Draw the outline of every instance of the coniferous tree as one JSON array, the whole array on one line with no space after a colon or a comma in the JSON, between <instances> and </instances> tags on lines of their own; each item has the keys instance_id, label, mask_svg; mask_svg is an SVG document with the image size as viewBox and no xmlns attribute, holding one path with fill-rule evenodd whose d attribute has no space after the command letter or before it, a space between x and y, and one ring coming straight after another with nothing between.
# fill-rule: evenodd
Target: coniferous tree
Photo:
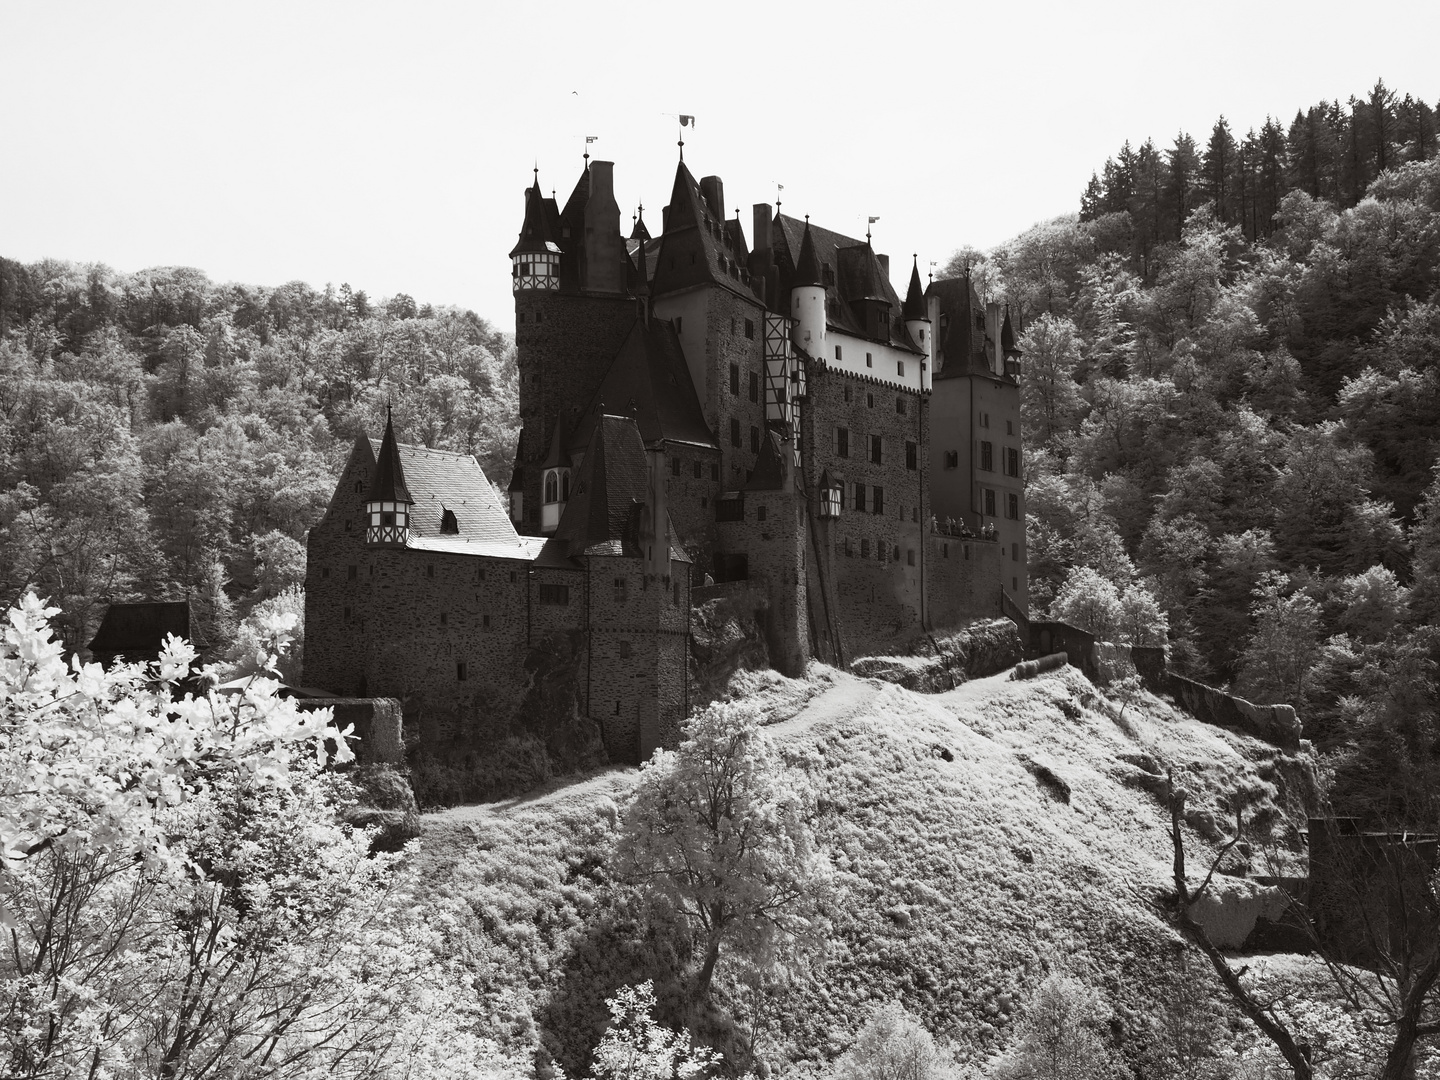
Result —
<instances>
[{"instance_id":1,"label":"coniferous tree","mask_svg":"<svg viewBox=\"0 0 1440 1080\"><path fill-rule=\"evenodd\" d=\"M1274 217L1279 208L1280 201L1285 193L1285 180L1287 169L1285 135L1278 122L1268 117L1261 131L1258 143L1259 150L1256 235L1268 237L1274 231Z\"/></svg>"},{"instance_id":2,"label":"coniferous tree","mask_svg":"<svg viewBox=\"0 0 1440 1080\"><path fill-rule=\"evenodd\" d=\"M1370 92L1365 111L1370 138L1373 142L1374 163L1376 175L1397 164L1394 146L1397 134L1396 94L1385 86L1382 78L1375 85Z\"/></svg>"},{"instance_id":3,"label":"coniferous tree","mask_svg":"<svg viewBox=\"0 0 1440 1080\"><path fill-rule=\"evenodd\" d=\"M1166 185L1164 192L1164 214L1162 235L1167 240L1180 238L1186 218L1196 202L1200 167L1200 160L1193 137L1181 131L1177 136L1174 145L1165 154L1167 168Z\"/></svg>"},{"instance_id":4,"label":"coniferous tree","mask_svg":"<svg viewBox=\"0 0 1440 1080\"><path fill-rule=\"evenodd\" d=\"M1165 241L1161 229L1162 198L1164 187L1164 163L1152 140L1147 139L1136 155L1134 174L1134 192L1130 201L1130 210L1135 229L1136 258L1143 279L1149 282L1153 277L1152 257L1154 248Z\"/></svg>"},{"instance_id":5,"label":"coniferous tree","mask_svg":"<svg viewBox=\"0 0 1440 1080\"><path fill-rule=\"evenodd\" d=\"M1104 212L1104 190L1098 175L1092 171L1092 175L1081 197L1080 218L1081 222L1094 220Z\"/></svg>"},{"instance_id":6,"label":"coniferous tree","mask_svg":"<svg viewBox=\"0 0 1440 1080\"><path fill-rule=\"evenodd\" d=\"M1223 224L1231 224L1235 218L1232 194L1232 176L1237 148L1236 143L1225 118L1221 116L1215 125L1202 160L1199 184L1204 197L1214 202L1216 218Z\"/></svg>"}]
</instances>

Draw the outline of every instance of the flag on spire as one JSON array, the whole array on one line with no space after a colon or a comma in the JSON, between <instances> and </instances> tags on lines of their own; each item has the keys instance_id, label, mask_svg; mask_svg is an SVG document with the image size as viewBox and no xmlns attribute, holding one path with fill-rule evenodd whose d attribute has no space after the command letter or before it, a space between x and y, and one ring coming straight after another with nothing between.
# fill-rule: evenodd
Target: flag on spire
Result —
<instances>
[{"instance_id":1,"label":"flag on spire","mask_svg":"<svg viewBox=\"0 0 1440 1080\"><path fill-rule=\"evenodd\" d=\"M685 127L695 127L695 116L691 115L681 114L679 117L680 126Z\"/></svg>"}]
</instances>

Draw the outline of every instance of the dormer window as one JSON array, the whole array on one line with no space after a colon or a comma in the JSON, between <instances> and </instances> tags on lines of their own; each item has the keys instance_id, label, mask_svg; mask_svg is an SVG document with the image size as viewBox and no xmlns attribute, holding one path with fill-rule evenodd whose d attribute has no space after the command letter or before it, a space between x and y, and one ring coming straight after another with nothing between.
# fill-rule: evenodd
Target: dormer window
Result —
<instances>
[{"instance_id":1,"label":"dormer window","mask_svg":"<svg viewBox=\"0 0 1440 1080\"><path fill-rule=\"evenodd\" d=\"M408 536L409 503L380 500L366 503L366 511L368 516L367 543L404 543Z\"/></svg>"},{"instance_id":2,"label":"dormer window","mask_svg":"<svg viewBox=\"0 0 1440 1080\"><path fill-rule=\"evenodd\" d=\"M524 290L552 290L559 287L559 251L517 253L512 259L513 290L517 292Z\"/></svg>"},{"instance_id":3,"label":"dormer window","mask_svg":"<svg viewBox=\"0 0 1440 1080\"><path fill-rule=\"evenodd\" d=\"M570 494L571 472L570 468L552 468L545 472L543 482L543 494L541 512L541 531L546 533L555 531Z\"/></svg>"},{"instance_id":4,"label":"dormer window","mask_svg":"<svg viewBox=\"0 0 1440 1080\"><path fill-rule=\"evenodd\" d=\"M440 527L441 534L447 534L458 535L459 532L458 521L454 512L447 508L442 508L442 513Z\"/></svg>"}]
</instances>

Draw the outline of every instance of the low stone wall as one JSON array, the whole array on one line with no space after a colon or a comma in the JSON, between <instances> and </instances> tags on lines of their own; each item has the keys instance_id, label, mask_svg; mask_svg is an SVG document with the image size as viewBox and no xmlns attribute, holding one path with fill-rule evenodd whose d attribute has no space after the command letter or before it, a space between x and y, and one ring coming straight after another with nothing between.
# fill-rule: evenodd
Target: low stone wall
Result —
<instances>
[{"instance_id":1,"label":"low stone wall","mask_svg":"<svg viewBox=\"0 0 1440 1080\"><path fill-rule=\"evenodd\" d=\"M1221 949L1243 949L1259 927L1263 932L1280 923L1291 902L1283 889L1259 884L1250 880L1217 875L1203 896L1190 907L1190 914L1205 931L1211 942Z\"/></svg>"},{"instance_id":2,"label":"low stone wall","mask_svg":"<svg viewBox=\"0 0 1440 1080\"><path fill-rule=\"evenodd\" d=\"M396 766L404 762L402 709L400 701L394 698L377 698L328 698L296 699L296 705L302 712L331 707L334 711L334 723L340 730L352 725L359 742L351 744L361 765L391 764Z\"/></svg>"},{"instance_id":3,"label":"low stone wall","mask_svg":"<svg viewBox=\"0 0 1440 1080\"><path fill-rule=\"evenodd\" d=\"M1166 689L1189 714L1207 723L1248 734L1285 749L1298 749L1300 745L1301 725L1292 706L1286 705L1258 705L1183 676L1167 672Z\"/></svg>"}]
</instances>

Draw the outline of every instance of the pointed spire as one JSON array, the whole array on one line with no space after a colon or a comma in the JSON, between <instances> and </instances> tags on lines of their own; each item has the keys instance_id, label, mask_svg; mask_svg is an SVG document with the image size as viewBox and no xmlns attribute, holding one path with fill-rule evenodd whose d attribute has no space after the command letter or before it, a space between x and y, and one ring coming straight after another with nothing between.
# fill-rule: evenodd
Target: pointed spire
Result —
<instances>
[{"instance_id":1,"label":"pointed spire","mask_svg":"<svg viewBox=\"0 0 1440 1080\"><path fill-rule=\"evenodd\" d=\"M927 317L923 291L918 270L918 255L916 255L912 270L912 274L906 298L902 307L902 317L905 321L922 320Z\"/></svg>"},{"instance_id":2,"label":"pointed spire","mask_svg":"<svg viewBox=\"0 0 1440 1080\"><path fill-rule=\"evenodd\" d=\"M646 241L652 239L647 227L644 222L643 217L643 203L639 203L637 209L637 213L634 215L632 233L628 239Z\"/></svg>"},{"instance_id":3,"label":"pointed spire","mask_svg":"<svg viewBox=\"0 0 1440 1080\"><path fill-rule=\"evenodd\" d=\"M379 453L375 472L366 502L385 502L408 503L413 502L405 482L393 426L391 411L387 405L387 422Z\"/></svg>"},{"instance_id":4,"label":"pointed spire","mask_svg":"<svg viewBox=\"0 0 1440 1080\"><path fill-rule=\"evenodd\" d=\"M812 239L808 215L806 215L806 224L796 265L796 272L792 287L807 285L823 285L819 262Z\"/></svg>"}]
</instances>

